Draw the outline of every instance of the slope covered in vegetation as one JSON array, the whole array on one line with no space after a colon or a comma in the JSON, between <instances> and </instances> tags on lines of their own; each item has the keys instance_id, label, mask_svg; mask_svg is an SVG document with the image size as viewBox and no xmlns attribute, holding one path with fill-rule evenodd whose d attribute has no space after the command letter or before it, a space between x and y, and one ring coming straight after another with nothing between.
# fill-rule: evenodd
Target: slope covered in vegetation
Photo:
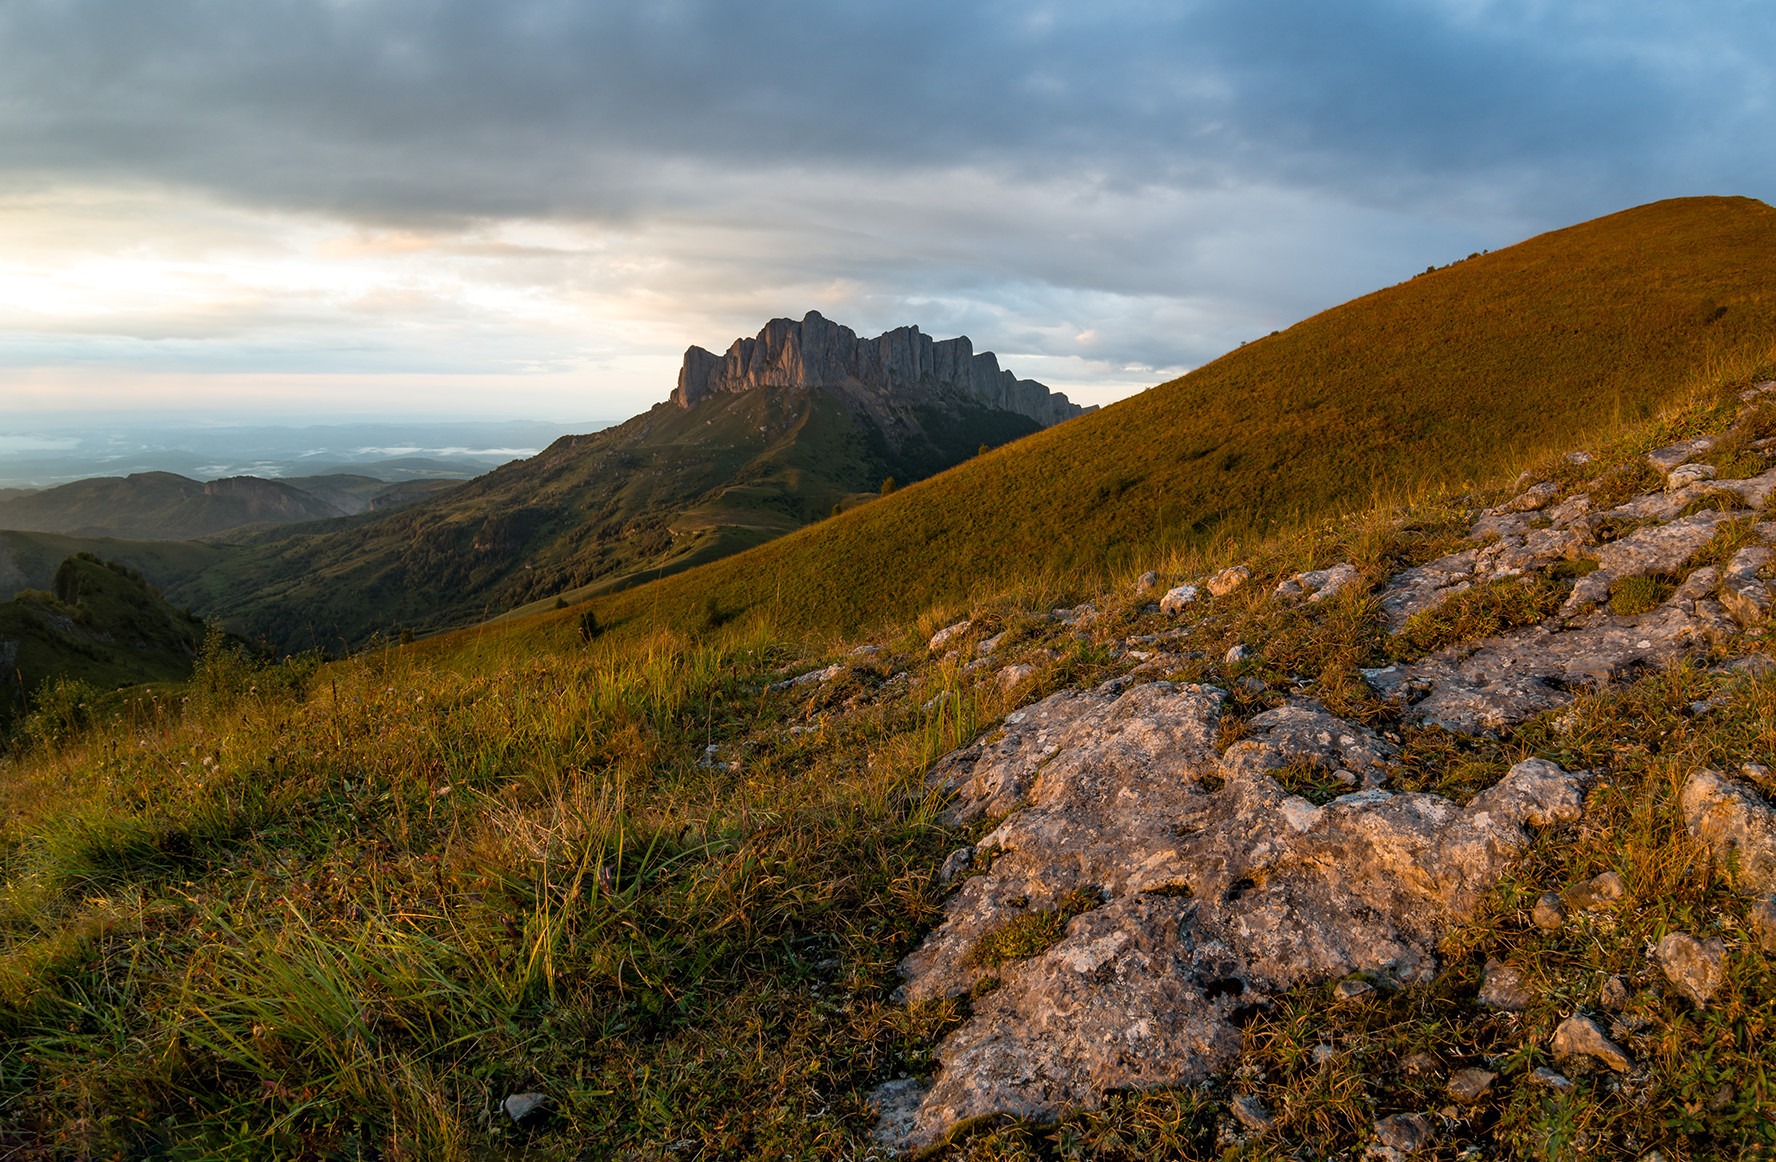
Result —
<instances>
[{"instance_id":1,"label":"slope covered in vegetation","mask_svg":"<svg viewBox=\"0 0 1776 1162\"><path fill-rule=\"evenodd\" d=\"M931 1072L935 1045L989 995L897 1004L895 964L942 915L946 854L982 839L986 825L951 820L925 779L935 760L1041 696L1121 676L1211 683L1228 692L1226 747L1264 710L1304 697L1400 741L1391 787L1466 799L1529 755L1598 773L1584 826L1548 828L1472 919L1447 936L1433 980L1345 993L1307 985L1245 1015L1239 1068L1200 1086L1126 1094L1047 1126L987 1122L939 1149L949 1158L1360 1156L1382 1114L1432 1110L1443 1155L1572 1159L1659 1150L1677 1160L1770 1146L1773 976L1751 942L1747 901L1734 894L1684 828L1676 790L1695 767L1769 761L1776 682L1754 665L1713 669L1717 658L1767 655L1762 635L1736 632L1675 665L1597 689L1495 738L1413 726L1366 685L1363 672L1546 615L1484 592L1391 642L1374 588L1390 576L1468 545L1474 515L1517 487L1382 510L1234 546L1253 574L1240 589L1164 614L1128 575L1028 582L979 598L968 630L934 652L927 634L958 610L930 609L874 639L812 646L754 623L683 635L583 637L573 611L365 655L312 674L212 651L187 703L140 704L68 744L16 755L0 782L0 1134L19 1156L315 1157L860 1157L870 1153L876 1086ZM1735 423L1739 404L1726 394L1625 433L1587 464L1537 464L1562 494L1626 499L1647 486L1645 450ZM1634 1071L1538 1081L1552 1030L1616 976ZM1660 985L1645 948L1678 928L1727 939L1728 971L1705 1011ZM1582 885L1619 868L1625 893L1596 919L1549 931L1530 919L1537 892ZM1721 478L1769 470L1776 413L1765 405L1714 456ZM1338 561L1361 581L1320 603L1273 600L1277 581ZM1474 997L1491 960L1513 964L1530 991L1522 1013L1488 1011ZM1187 553L1131 560L1169 586L1227 562ZM1461 1065L1495 1074L1491 1090L1457 1109L1442 1086ZM1033 956L1055 932L995 943L993 963ZM1321 800L1327 771L1278 770L1295 793ZM1271 1111L1261 1131L1234 1116L1236 1097Z\"/></svg>"},{"instance_id":2,"label":"slope covered in vegetation","mask_svg":"<svg viewBox=\"0 0 1776 1162\"><path fill-rule=\"evenodd\" d=\"M1749 368L1771 355L1776 329L1776 210L1749 198L1692 198L1639 207L1467 259L1322 313L1155 389L983 456L912 488L734 558L594 604L601 625L665 622L686 628L756 610L777 626L846 631L891 620L1021 578L1114 570L1171 547L1197 545L1368 506L1375 498L1481 479L1534 454L1642 419L1681 389Z\"/></svg>"}]
</instances>

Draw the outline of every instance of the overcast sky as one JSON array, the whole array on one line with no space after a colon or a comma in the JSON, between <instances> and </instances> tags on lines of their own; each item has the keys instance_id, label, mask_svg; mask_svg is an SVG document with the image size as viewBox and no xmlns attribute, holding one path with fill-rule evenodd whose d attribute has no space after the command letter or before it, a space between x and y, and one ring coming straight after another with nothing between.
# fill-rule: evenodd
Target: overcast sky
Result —
<instances>
[{"instance_id":1,"label":"overcast sky","mask_svg":"<svg viewBox=\"0 0 1776 1162\"><path fill-rule=\"evenodd\" d=\"M0 6L0 424L18 431L71 415L619 419L666 397L687 344L719 349L773 317L817 309L867 335L910 322L939 337L966 333L1016 371L1099 403L1139 390L1306 315L1468 253L1657 198L1718 192L1776 200L1776 8L1765 2L1489 2L1482 0L1230 0L1226 3L680 0L627 4L528 0L8 0Z\"/></svg>"}]
</instances>

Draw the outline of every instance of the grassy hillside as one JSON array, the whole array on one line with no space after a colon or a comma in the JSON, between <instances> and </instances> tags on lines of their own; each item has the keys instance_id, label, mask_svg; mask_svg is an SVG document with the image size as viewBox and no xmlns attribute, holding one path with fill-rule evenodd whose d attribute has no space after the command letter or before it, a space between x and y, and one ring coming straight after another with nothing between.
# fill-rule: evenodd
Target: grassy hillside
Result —
<instances>
[{"instance_id":1,"label":"grassy hillside","mask_svg":"<svg viewBox=\"0 0 1776 1162\"><path fill-rule=\"evenodd\" d=\"M1178 631L1175 678L1221 682L1240 717L1304 692L1381 730L1395 722L1355 675L1387 658L1372 597L1354 590L1320 606L1266 601L1275 579L1303 567L1350 560L1365 577L1446 551L1497 492L1407 513L1379 512L1241 546L1255 582L1180 619L1154 614L1119 576L1088 624L1037 620L1058 597L1035 579L982 599L978 634L1003 629L999 658L1034 668L1015 696L929 653L915 624L897 624L862 655L849 640L814 649L735 622L704 635L581 638L567 613L358 656L313 675L241 664L194 687L189 703L141 704L67 744L16 755L0 780L0 1145L17 1157L453 1159L869 1158L872 1085L930 1070L933 1042L966 1014L967 998L907 1008L893 1003L894 965L938 916L944 855L982 833L945 824L923 781L931 761L1012 709L1054 690L1092 685L1137 663L1120 643ZM1228 1099L1261 1093L1279 1126L1239 1157L1360 1156L1380 1113L1447 1107L1435 1061L1492 1063L1499 1088L1440 1133L1433 1156L1528 1159L1748 1157L1770 1147L1776 977L1747 949L1709 1010L1637 990L1636 1072L1622 1078L1575 1074L1569 1093L1531 1082L1554 1024L1595 995L1604 971L1646 979L1646 946L1670 926L1743 933L1747 905L1710 876L1675 819L1674 786L1698 763L1768 762L1776 683L1685 667L1582 697L1570 711L1502 740L1403 730L1402 785L1465 795L1529 753L1608 772L1585 830L1547 833L1521 875L1447 942L1447 970L1431 982L1346 1000L1311 987L1251 1015L1242 1071L1200 1087L1123 1095L1052 1127L983 1126L941 1155L957 1161L1230 1157ZM1526 918L1539 885L1577 883L1604 867L1621 867L1629 891L1610 920L1549 934ZM1488 957L1517 964L1536 985L1535 1005L1517 1016L1477 1011L1470 998ZM1586 469L1609 481L1641 451L1734 413L1729 403L1644 429ZM832 662L835 678L774 691L765 685ZM1203 561L1152 556L1128 563L1185 576ZM529 1092L548 1103L520 1126L503 1103ZM1255 650L1236 672L1220 663L1234 640Z\"/></svg>"},{"instance_id":2,"label":"grassy hillside","mask_svg":"<svg viewBox=\"0 0 1776 1162\"><path fill-rule=\"evenodd\" d=\"M80 683L92 694L148 683L184 681L190 677L205 635L202 622L165 602L141 575L123 566L83 553L66 559L58 568L49 591L27 590L0 605L0 726L20 715L44 690L57 682Z\"/></svg>"},{"instance_id":3,"label":"grassy hillside","mask_svg":"<svg viewBox=\"0 0 1776 1162\"><path fill-rule=\"evenodd\" d=\"M314 521L344 515L342 508L289 482L245 476L203 482L168 472L143 472L124 477L103 477L78 481L0 501L0 528L81 536L180 541L217 536L243 527Z\"/></svg>"},{"instance_id":4,"label":"grassy hillside","mask_svg":"<svg viewBox=\"0 0 1776 1162\"><path fill-rule=\"evenodd\" d=\"M991 453L899 493L746 553L648 587L598 599L593 609L603 625L662 622L685 627L755 611L784 628L839 632L900 618L1025 576L1101 575L1154 553L1365 506L1378 497L1481 479L1512 463L1639 419L1692 386L1776 357L1776 209L1747 198L1694 198L1638 207L1451 265L1322 313L1155 389Z\"/></svg>"},{"instance_id":5,"label":"grassy hillside","mask_svg":"<svg viewBox=\"0 0 1776 1162\"><path fill-rule=\"evenodd\" d=\"M176 597L244 632L299 647L362 641L376 631L428 630L458 625L562 592L612 589L722 557L828 516L836 506L877 491L886 475L913 480L1038 428L1022 415L964 405L927 417L925 437L895 442L820 390L721 392L688 409L665 403L612 429L562 439L536 457L517 462L400 512L265 535L198 576L171 588Z\"/></svg>"},{"instance_id":6,"label":"grassy hillside","mask_svg":"<svg viewBox=\"0 0 1776 1162\"><path fill-rule=\"evenodd\" d=\"M24 589L51 589L60 564L70 557L84 552L125 565L164 585L209 569L227 555L227 549L203 543L138 541L109 538L81 538L52 534L0 530L0 601L8 600Z\"/></svg>"}]
</instances>

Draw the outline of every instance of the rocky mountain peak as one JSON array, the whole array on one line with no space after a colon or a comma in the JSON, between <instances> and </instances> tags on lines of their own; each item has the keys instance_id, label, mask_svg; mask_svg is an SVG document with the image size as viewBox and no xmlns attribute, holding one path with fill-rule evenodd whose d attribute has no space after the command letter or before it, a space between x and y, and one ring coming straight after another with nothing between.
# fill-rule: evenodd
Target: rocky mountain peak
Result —
<instances>
[{"instance_id":1,"label":"rocky mountain peak","mask_svg":"<svg viewBox=\"0 0 1776 1162\"><path fill-rule=\"evenodd\" d=\"M1046 426L1096 409L1071 403L1066 396L1001 368L993 352L976 353L968 336L936 341L912 326L893 329L873 339L860 339L854 331L811 311L801 320L773 319L754 338L738 338L721 357L696 345L687 349L672 401L686 408L715 393L744 391L764 387L825 387L882 398L952 394L986 406L1022 414Z\"/></svg>"}]
</instances>

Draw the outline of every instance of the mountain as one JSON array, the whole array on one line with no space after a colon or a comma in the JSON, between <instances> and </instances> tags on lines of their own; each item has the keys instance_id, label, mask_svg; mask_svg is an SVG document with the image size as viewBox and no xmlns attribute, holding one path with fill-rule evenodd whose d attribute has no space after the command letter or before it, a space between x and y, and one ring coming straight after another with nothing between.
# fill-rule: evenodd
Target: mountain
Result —
<instances>
[{"instance_id":1,"label":"mountain","mask_svg":"<svg viewBox=\"0 0 1776 1162\"><path fill-rule=\"evenodd\" d=\"M17 714L42 685L57 678L80 680L102 691L144 683L181 681L189 677L205 632L200 620L166 602L140 573L85 553L67 558L56 570L50 591L26 590L0 605L0 723Z\"/></svg>"},{"instance_id":2,"label":"mountain","mask_svg":"<svg viewBox=\"0 0 1776 1162\"><path fill-rule=\"evenodd\" d=\"M227 548L218 545L185 541L140 541L112 538L79 538L55 534L0 530L0 600L8 600L24 589L51 589L60 564L68 558L83 553L118 562L149 577L163 580L190 577L216 565L226 556Z\"/></svg>"},{"instance_id":3,"label":"mountain","mask_svg":"<svg viewBox=\"0 0 1776 1162\"><path fill-rule=\"evenodd\" d=\"M593 608L600 624L699 626L713 608L722 619L752 613L784 629L839 633L910 617L1021 578L1101 578L1137 560L1368 506L1377 499L1464 486L1534 454L1644 418L1693 384L1749 372L1776 357L1776 209L1750 198L1705 197L1652 203L1467 258L1342 305L1238 349L1178 379L965 463L921 484L748 552L637 590L599 596Z\"/></svg>"},{"instance_id":4,"label":"mountain","mask_svg":"<svg viewBox=\"0 0 1776 1162\"><path fill-rule=\"evenodd\" d=\"M868 341L812 312L800 321L775 319L752 338L738 339L723 358L691 347L670 399L614 428L560 439L541 453L390 515L258 535L223 565L171 587L179 598L245 632L297 646L361 641L376 630L446 628L569 591L613 589L675 572L762 543L879 494L887 481L912 482L1086 411L1034 381L1017 379L964 338L936 342L909 326Z\"/></svg>"}]
</instances>

